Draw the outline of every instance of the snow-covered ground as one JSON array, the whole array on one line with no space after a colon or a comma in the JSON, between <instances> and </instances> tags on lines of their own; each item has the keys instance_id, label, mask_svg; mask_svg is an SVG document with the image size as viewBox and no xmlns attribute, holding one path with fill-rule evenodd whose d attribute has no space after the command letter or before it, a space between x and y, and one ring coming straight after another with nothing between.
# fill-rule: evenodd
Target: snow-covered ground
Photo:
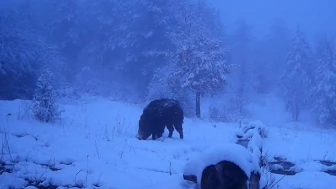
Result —
<instances>
[{"instance_id":1,"label":"snow-covered ground","mask_svg":"<svg viewBox=\"0 0 336 189\"><path fill-rule=\"evenodd\" d=\"M195 184L183 180L184 167L190 158L200 154L215 144L235 143L236 139L235 135L239 128L238 124L218 123L186 118L184 125L185 138L182 140L178 138L178 133L174 132L173 138L167 138L167 129L163 138L155 141L150 140L140 141L135 137L138 129L138 121L144 105L130 104L102 99L93 99L59 105L64 110L61 121L53 124L43 124L31 118L27 109L28 102L19 100L11 101L0 101L0 128L1 134L0 148L0 160L8 165L0 165L0 171L5 170L0 176L0 188L21 188L29 182L34 181L61 185L65 188L73 187L133 189L155 188L168 189L184 189L196 188ZM271 174L279 183L280 189L290 189L294 188L315 189L329 188L336 185L336 177L316 171L320 168L313 160L327 160L336 161L336 151L334 145L336 141L336 131L318 129L314 127L290 126L279 127L271 124L267 128L267 137L264 142L264 147L263 151L270 160L273 156L285 158L298 164L296 168L304 171L293 176L287 176L283 178L279 175Z\"/></svg>"}]
</instances>

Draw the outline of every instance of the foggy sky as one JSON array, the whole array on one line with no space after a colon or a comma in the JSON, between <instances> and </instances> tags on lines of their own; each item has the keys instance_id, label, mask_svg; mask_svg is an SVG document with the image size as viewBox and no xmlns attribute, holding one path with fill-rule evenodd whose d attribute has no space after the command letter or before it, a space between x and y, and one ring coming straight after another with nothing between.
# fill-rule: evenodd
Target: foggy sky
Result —
<instances>
[{"instance_id":1,"label":"foggy sky","mask_svg":"<svg viewBox=\"0 0 336 189\"><path fill-rule=\"evenodd\" d=\"M293 30L298 23L310 39L310 40L318 34L325 33L334 37L336 36L336 0L211 0L221 12L222 19L230 32L232 27L238 18L244 18L250 24L254 26L254 34L259 36L264 34L268 29L274 19L281 18L286 22L289 29Z\"/></svg>"}]
</instances>

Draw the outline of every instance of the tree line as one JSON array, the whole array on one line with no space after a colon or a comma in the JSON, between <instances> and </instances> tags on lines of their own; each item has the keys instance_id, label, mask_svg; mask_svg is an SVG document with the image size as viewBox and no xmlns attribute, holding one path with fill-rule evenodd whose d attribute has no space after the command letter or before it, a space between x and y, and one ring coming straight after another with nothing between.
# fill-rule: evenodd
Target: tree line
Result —
<instances>
[{"instance_id":1,"label":"tree line","mask_svg":"<svg viewBox=\"0 0 336 189\"><path fill-rule=\"evenodd\" d=\"M18 0L9 2L1 1L0 6L0 85L0 99L32 99L36 88L36 84L46 66L58 79L53 80L60 96L71 95L76 92L85 92L100 95L112 95L117 99L141 101L164 96L180 99L184 106L193 114L200 116L200 97L206 95L215 95L220 98L229 93L230 105L223 110L216 109L222 114L229 112L239 115L244 115L244 108L253 94L275 93L282 97L294 120L298 120L302 109L311 109L321 123L334 123L335 112L334 107L335 79L335 59L333 41L322 37L317 45L310 45L300 27L289 29L283 21L275 20L268 33L260 38L253 36L252 27L242 19L237 21L235 31L228 33L218 11L205 0L136 0L132 1L112 0L55 0L45 1L39 0L31 1Z\"/></svg>"}]
</instances>

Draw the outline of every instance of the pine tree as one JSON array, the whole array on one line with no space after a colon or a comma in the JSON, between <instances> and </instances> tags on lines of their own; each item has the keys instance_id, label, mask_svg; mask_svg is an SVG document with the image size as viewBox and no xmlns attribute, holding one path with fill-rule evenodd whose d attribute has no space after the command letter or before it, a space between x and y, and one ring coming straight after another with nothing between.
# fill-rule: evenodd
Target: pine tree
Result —
<instances>
[{"instance_id":1,"label":"pine tree","mask_svg":"<svg viewBox=\"0 0 336 189\"><path fill-rule=\"evenodd\" d=\"M172 78L183 88L188 88L195 92L196 96L196 116L200 118L200 98L202 93L209 93L217 91L226 85L226 75L230 73L230 66L227 64L226 59L227 50L221 37L221 26L219 23L219 15L204 1L200 0L195 4L190 1L185 0L180 2L179 6L177 8L177 13L175 14L177 23L177 30L170 34L173 44L175 47L174 58L176 58L176 62L177 68Z\"/></svg>"},{"instance_id":2,"label":"pine tree","mask_svg":"<svg viewBox=\"0 0 336 189\"><path fill-rule=\"evenodd\" d=\"M298 121L300 113L302 109L305 105L310 84L309 74L310 48L299 26L297 26L296 34L292 41L290 50L287 56L287 63L286 68L281 78L280 84L281 88L281 92L286 100L286 108L292 115L293 121Z\"/></svg>"},{"instance_id":3,"label":"pine tree","mask_svg":"<svg viewBox=\"0 0 336 189\"><path fill-rule=\"evenodd\" d=\"M336 123L336 63L336 57L335 48L330 40L325 42L323 53L318 61L318 67L315 73L314 82L316 86L312 90L311 96L314 101L314 105L312 109L317 119L320 124L331 124L335 125Z\"/></svg>"},{"instance_id":4,"label":"pine tree","mask_svg":"<svg viewBox=\"0 0 336 189\"><path fill-rule=\"evenodd\" d=\"M56 119L57 119L60 114L58 107L56 104L56 93L53 84L54 77L52 72L47 68L45 68L42 72L37 82L36 87L38 88L36 88L33 100L33 112L36 118L41 121L44 122L52 122Z\"/></svg>"}]
</instances>

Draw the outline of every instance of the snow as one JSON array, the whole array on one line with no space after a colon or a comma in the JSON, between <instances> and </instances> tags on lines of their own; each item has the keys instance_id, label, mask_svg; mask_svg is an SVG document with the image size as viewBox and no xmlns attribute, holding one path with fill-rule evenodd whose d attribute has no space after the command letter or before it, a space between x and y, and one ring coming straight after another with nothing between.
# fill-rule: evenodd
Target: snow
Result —
<instances>
[{"instance_id":1,"label":"snow","mask_svg":"<svg viewBox=\"0 0 336 189\"><path fill-rule=\"evenodd\" d=\"M260 157L262 156L263 141L263 137L266 137L266 129L264 125L261 121L257 120L258 121L250 121L248 124L244 125L242 129L244 132L243 134L239 133L238 134L242 137L239 139L244 140L249 140L247 147L247 149L252 153L253 159L253 163L254 161L256 165L259 166Z\"/></svg>"},{"instance_id":2,"label":"snow","mask_svg":"<svg viewBox=\"0 0 336 189\"><path fill-rule=\"evenodd\" d=\"M12 171L0 174L0 188L24 188L27 184L26 178L64 186L58 188L67 188L82 185L87 188L126 188L141 189L146 188L179 189L196 188L196 184L183 180L183 173L199 171L209 163L218 161L223 158L234 161L238 164L247 172L254 168L253 155L249 150L234 144L237 140L236 134L244 128L239 128L239 123L231 123L215 122L190 118L185 118L184 125L185 138L181 140L174 131L173 138L167 138L167 129L162 138L155 141L149 140L140 141L136 137L139 118L146 104L131 104L99 98L90 98L64 103L58 102L59 107L63 110L61 119L53 123L42 123L37 121L27 109L29 101L18 100L10 101L0 101L0 160L8 165L4 167ZM272 160L276 157L282 157L296 164L293 169L303 171L292 176L285 176L262 172L262 182L265 183L274 178L280 189L304 188L315 189L329 188L336 185L336 177L320 171L327 169L335 169L336 165L329 167L319 164L318 160L336 161L336 152L333 145L336 141L335 134L335 129L322 129L303 123L276 123L268 117L272 114L265 114L264 116L246 123L245 127L256 126L243 136L251 139L250 146L253 150L263 148L263 154L268 160ZM261 131L266 134L266 138L260 139L256 133ZM262 115L263 110L255 110L257 115ZM0 171L4 169L0 163ZM32 185L25 188L34 188Z\"/></svg>"},{"instance_id":3,"label":"snow","mask_svg":"<svg viewBox=\"0 0 336 189\"><path fill-rule=\"evenodd\" d=\"M250 178L250 176L253 171L260 172L260 167L259 169L258 163L254 158L249 150L240 145L236 144L228 143L221 143L223 144L218 144L211 147L192 159L186 164L184 171L184 175L197 175L197 183L201 184L202 171L209 165L214 165L224 160L232 162L239 166L244 171L248 178Z\"/></svg>"}]
</instances>

